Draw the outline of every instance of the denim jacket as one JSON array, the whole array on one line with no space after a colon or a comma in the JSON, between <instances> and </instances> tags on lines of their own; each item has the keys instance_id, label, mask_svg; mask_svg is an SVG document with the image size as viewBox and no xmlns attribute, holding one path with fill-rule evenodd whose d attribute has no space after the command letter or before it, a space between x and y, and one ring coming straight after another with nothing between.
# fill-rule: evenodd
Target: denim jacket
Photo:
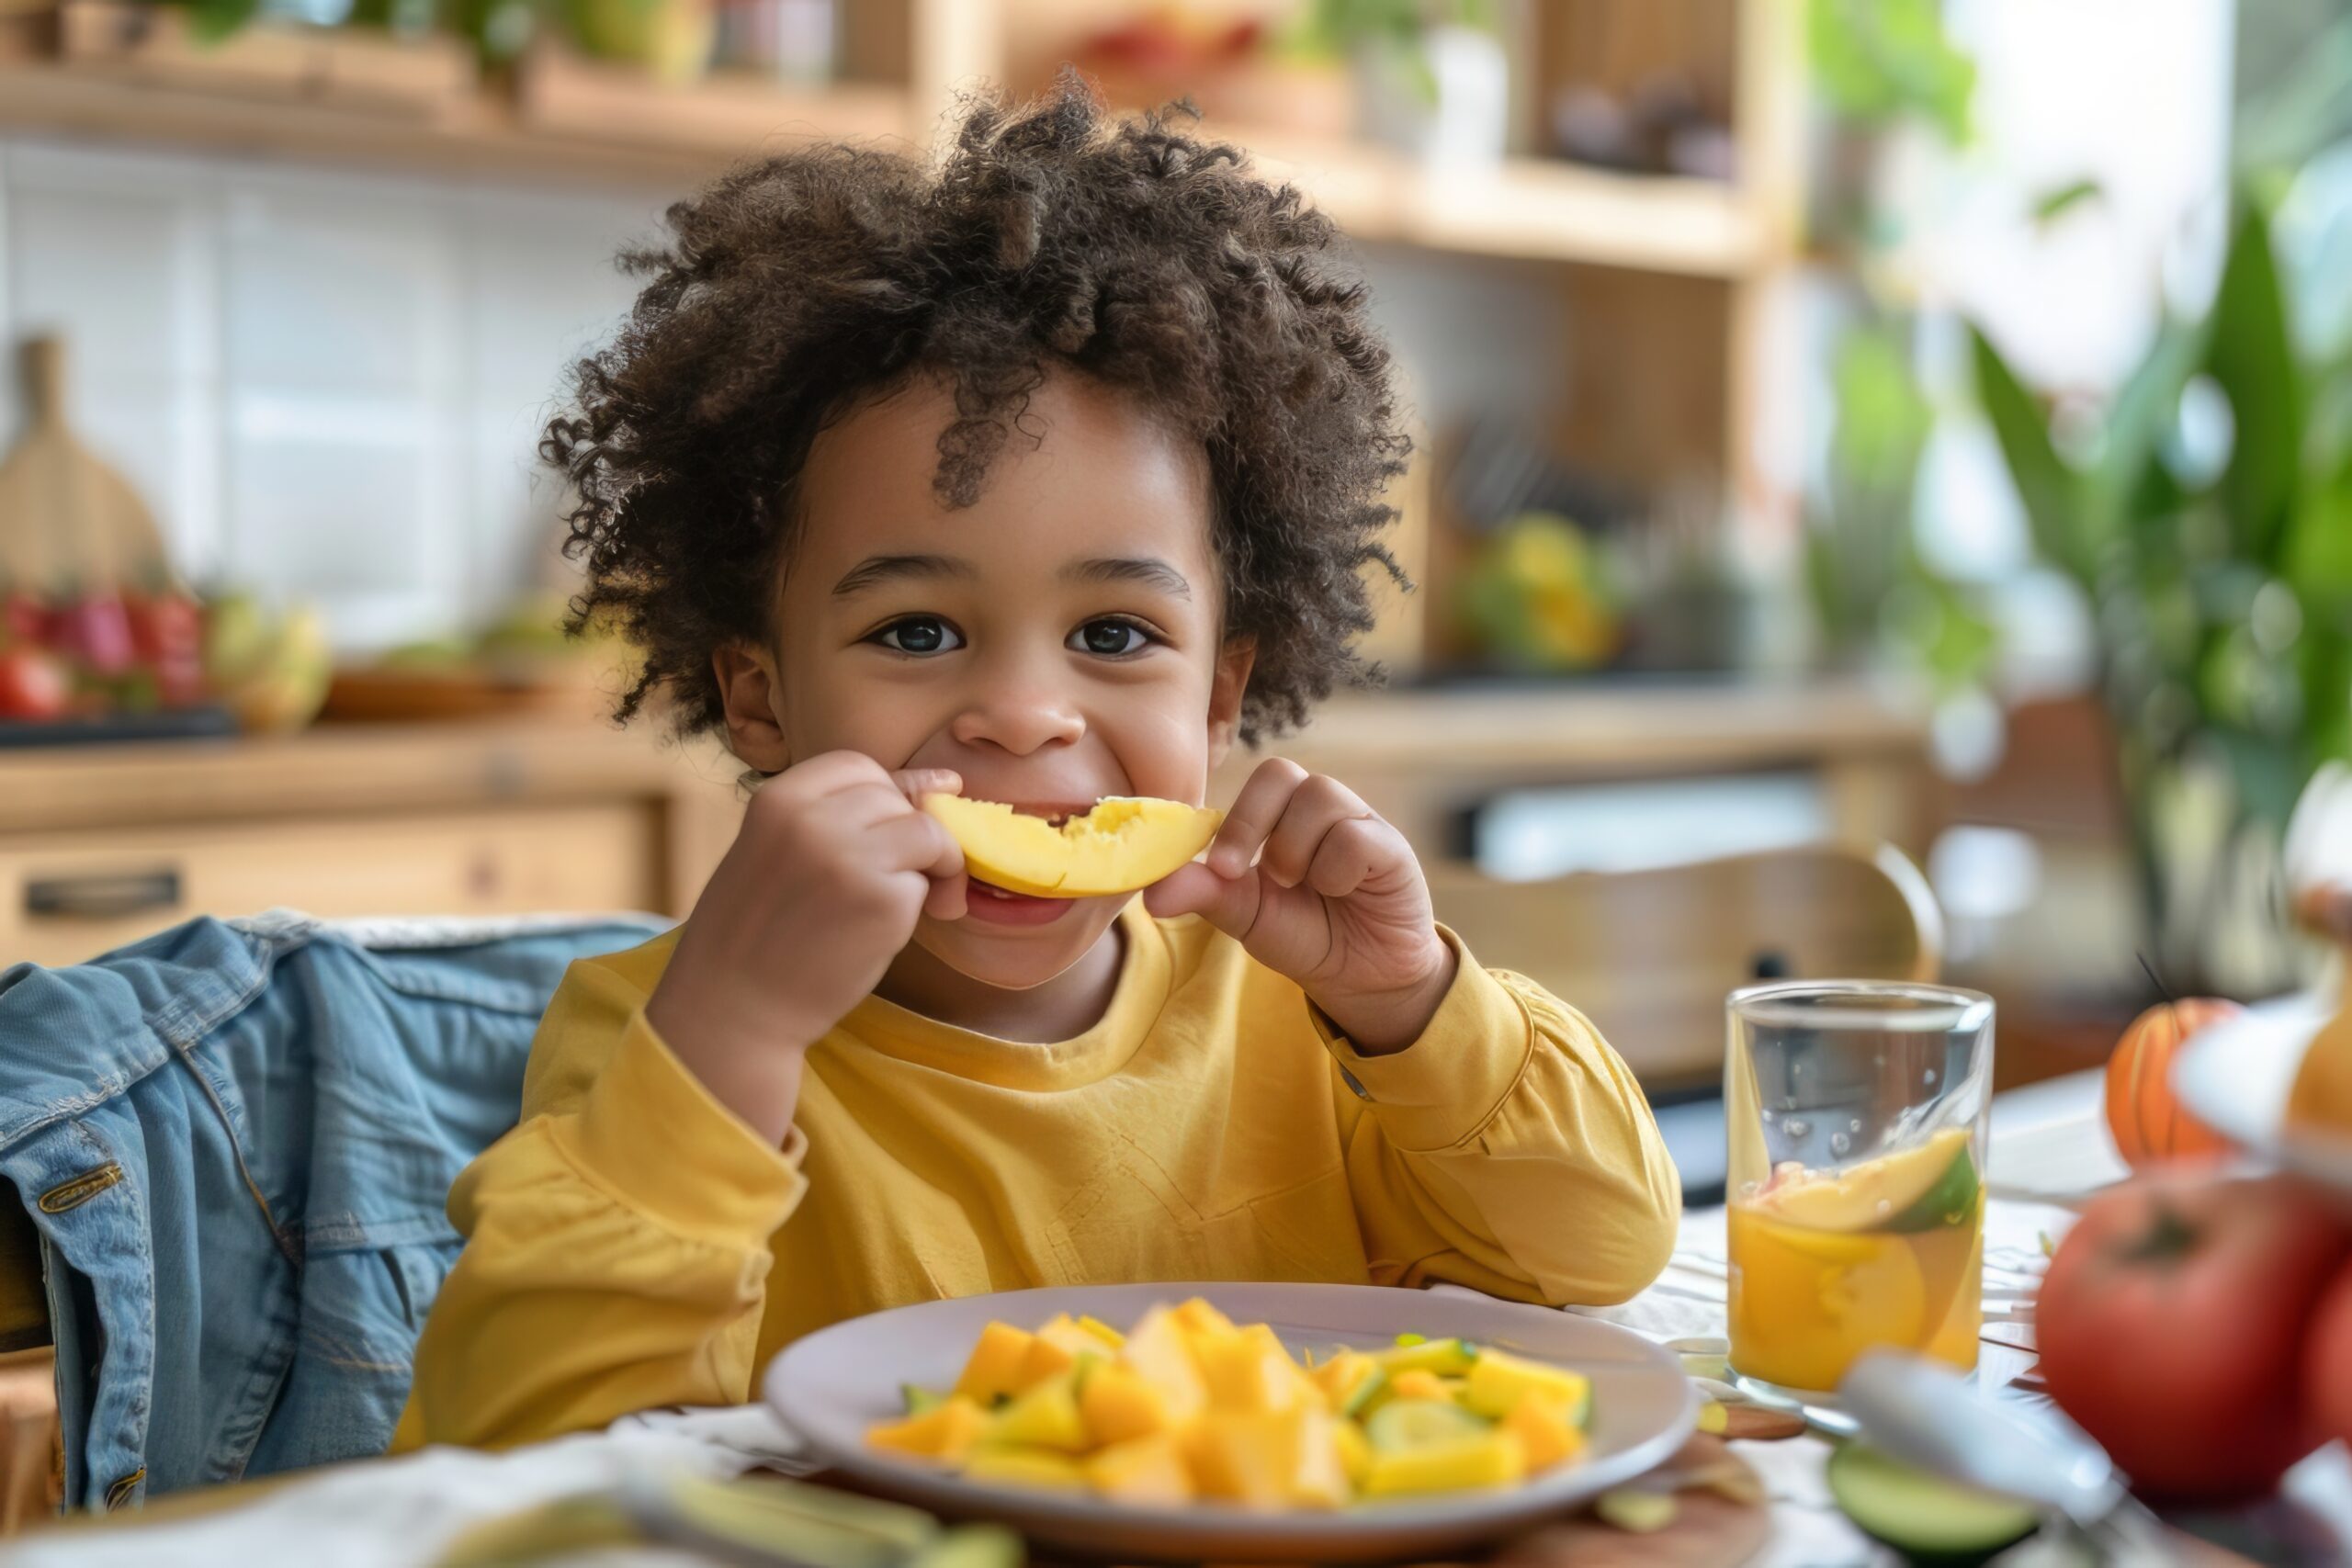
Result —
<instances>
[{"instance_id":1,"label":"denim jacket","mask_svg":"<svg viewBox=\"0 0 2352 1568\"><path fill-rule=\"evenodd\" d=\"M77 966L0 969L0 1168L40 1233L57 1369L67 1506L110 1507L164 1491L380 1452L407 1393L414 1338L460 1243L445 1214L446 1195L461 1167L515 1122L527 1053L538 1018L571 960L637 944L661 922L631 918L487 923L334 924L276 910L249 921L194 920Z\"/></svg>"}]
</instances>

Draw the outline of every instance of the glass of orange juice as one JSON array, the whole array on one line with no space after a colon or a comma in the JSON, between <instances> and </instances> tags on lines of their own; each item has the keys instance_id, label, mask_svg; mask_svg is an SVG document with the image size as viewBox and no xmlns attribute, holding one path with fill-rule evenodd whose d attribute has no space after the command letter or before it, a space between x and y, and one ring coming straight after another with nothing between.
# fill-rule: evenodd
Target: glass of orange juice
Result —
<instances>
[{"instance_id":1,"label":"glass of orange juice","mask_svg":"<svg viewBox=\"0 0 2352 1568\"><path fill-rule=\"evenodd\" d=\"M1825 1403L1860 1354L1877 1347L1917 1350L1969 1371L1976 1363L1980 1330L1985 1134L1992 1078L1994 1002L1982 993L1917 983L1780 982L1736 990L1729 998L1725 1088L1728 1125L1728 1296L1731 1367L1736 1382L1762 1398Z\"/></svg>"}]
</instances>

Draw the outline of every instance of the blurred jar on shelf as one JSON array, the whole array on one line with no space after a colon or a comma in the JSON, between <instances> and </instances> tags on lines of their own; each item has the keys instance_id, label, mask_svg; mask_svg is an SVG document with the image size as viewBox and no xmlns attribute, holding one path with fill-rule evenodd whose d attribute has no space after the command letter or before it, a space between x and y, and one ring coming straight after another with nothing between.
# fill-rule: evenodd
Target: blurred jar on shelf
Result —
<instances>
[{"instance_id":1,"label":"blurred jar on shelf","mask_svg":"<svg viewBox=\"0 0 2352 1568\"><path fill-rule=\"evenodd\" d=\"M831 81L838 71L838 42L841 30L840 0L722 0L718 10L715 62L719 68L758 73L786 84L814 85Z\"/></svg>"}]
</instances>

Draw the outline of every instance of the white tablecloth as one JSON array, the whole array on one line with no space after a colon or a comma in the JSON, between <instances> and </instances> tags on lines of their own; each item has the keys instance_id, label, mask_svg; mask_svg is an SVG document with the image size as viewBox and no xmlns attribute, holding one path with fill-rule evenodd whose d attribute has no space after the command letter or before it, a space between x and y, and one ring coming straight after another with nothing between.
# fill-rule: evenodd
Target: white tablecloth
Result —
<instances>
[{"instance_id":1,"label":"white tablecloth","mask_svg":"<svg viewBox=\"0 0 2352 1568\"><path fill-rule=\"evenodd\" d=\"M707 1476L729 1476L758 1466L792 1469L797 1442L763 1406L632 1416L609 1429L498 1454L446 1449L332 1470L275 1488L243 1509L148 1528L63 1532L22 1542L0 1561L38 1568L145 1568L164 1561L185 1568L258 1568L282 1562L334 1562L345 1568L424 1568L466 1527L559 1496L609 1486L629 1472L666 1464ZM2034 1197L2072 1193L2111 1179L2118 1169L2098 1125L2095 1074L2007 1095L1996 1107L1986 1236L1987 1337L2030 1344L2025 1325L1997 1321L2041 1265L2041 1235L2061 1234L2072 1214ZM1809 1438L1733 1445L1762 1476L1773 1500L1774 1540L1759 1562L1772 1568L1851 1568L1893 1561L1855 1532L1829 1501L1822 1474L1826 1444ZM1678 1251L1662 1279L1633 1302L1589 1314L1659 1338L1724 1334L1724 1213L1719 1209L1686 1214ZM2338 1450L2314 1462L2301 1490L2352 1510L2352 1466ZM658 1549L608 1551L575 1560L606 1568L676 1568L705 1561ZM1980 1370L1987 1389L1999 1389L2032 1360L2029 1353L1986 1346Z\"/></svg>"}]
</instances>

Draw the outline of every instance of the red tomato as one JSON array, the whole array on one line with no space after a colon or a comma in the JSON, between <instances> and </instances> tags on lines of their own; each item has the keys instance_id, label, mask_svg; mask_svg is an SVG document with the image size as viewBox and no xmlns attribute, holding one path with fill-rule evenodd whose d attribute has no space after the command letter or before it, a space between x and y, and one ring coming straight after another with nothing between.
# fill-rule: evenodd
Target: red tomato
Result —
<instances>
[{"instance_id":1,"label":"red tomato","mask_svg":"<svg viewBox=\"0 0 2352 1568\"><path fill-rule=\"evenodd\" d=\"M23 591L14 591L0 598L0 642L27 647L40 647L46 644L50 627L50 614L40 600Z\"/></svg>"},{"instance_id":2,"label":"red tomato","mask_svg":"<svg viewBox=\"0 0 2352 1568\"><path fill-rule=\"evenodd\" d=\"M44 720L58 717L67 710L71 696L71 682L63 666L51 655L32 647L17 647L0 652L0 719Z\"/></svg>"},{"instance_id":3,"label":"red tomato","mask_svg":"<svg viewBox=\"0 0 2352 1568\"><path fill-rule=\"evenodd\" d=\"M2352 1445L2352 1263L2337 1271L2314 1314L2304 1355L2304 1392L2315 1429L2324 1438L2335 1438Z\"/></svg>"},{"instance_id":4,"label":"red tomato","mask_svg":"<svg viewBox=\"0 0 2352 1568\"><path fill-rule=\"evenodd\" d=\"M2094 1199L2052 1258L2037 1303L2036 1332L2043 1377L2060 1407L2103 1444L2143 1495L2179 1501L2222 1501L2263 1495L2315 1444L2301 1407L2300 1351L2317 1299L2346 1252L2346 1236L2329 1207L2288 1179L2234 1179L2176 1173L2141 1179Z\"/></svg>"}]
</instances>

